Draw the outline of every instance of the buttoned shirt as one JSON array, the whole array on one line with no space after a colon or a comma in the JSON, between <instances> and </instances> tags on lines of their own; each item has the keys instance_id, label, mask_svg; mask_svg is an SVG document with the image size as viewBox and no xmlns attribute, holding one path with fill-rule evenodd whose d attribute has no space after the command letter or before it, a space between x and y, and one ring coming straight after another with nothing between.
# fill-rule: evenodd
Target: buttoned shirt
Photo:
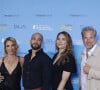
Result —
<instances>
[{"instance_id":1,"label":"buttoned shirt","mask_svg":"<svg viewBox=\"0 0 100 90\"><path fill-rule=\"evenodd\" d=\"M86 82L87 74L84 73L83 69L85 65L87 62L87 57L88 59L90 55L91 56L97 45L94 45L93 48L91 48L88 52L88 58L86 54L86 50L85 48L82 54L83 55L81 65L81 90L86 90Z\"/></svg>"},{"instance_id":2,"label":"buttoned shirt","mask_svg":"<svg viewBox=\"0 0 100 90\"><path fill-rule=\"evenodd\" d=\"M40 49L37 53L36 51L36 56L32 58L32 59L31 61L32 50L29 50L29 52L26 56L25 54L24 60L25 58L23 69L23 84L25 89L32 89L32 90L36 88L41 87L44 89L42 90L49 90L49 89L51 82L51 69L52 71L51 66L52 65L50 57L45 53L44 53L42 49Z\"/></svg>"}]
</instances>

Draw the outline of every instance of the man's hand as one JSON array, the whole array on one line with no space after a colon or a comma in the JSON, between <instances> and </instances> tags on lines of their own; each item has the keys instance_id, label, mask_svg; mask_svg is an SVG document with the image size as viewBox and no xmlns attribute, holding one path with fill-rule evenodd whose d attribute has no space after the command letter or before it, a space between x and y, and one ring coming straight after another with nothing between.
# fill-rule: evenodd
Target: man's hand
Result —
<instances>
[{"instance_id":1,"label":"man's hand","mask_svg":"<svg viewBox=\"0 0 100 90\"><path fill-rule=\"evenodd\" d=\"M83 71L86 73L84 74L88 74L91 67L89 66L91 65L85 64L84 69L83 67Z\"/></svg>"}]
</instances>

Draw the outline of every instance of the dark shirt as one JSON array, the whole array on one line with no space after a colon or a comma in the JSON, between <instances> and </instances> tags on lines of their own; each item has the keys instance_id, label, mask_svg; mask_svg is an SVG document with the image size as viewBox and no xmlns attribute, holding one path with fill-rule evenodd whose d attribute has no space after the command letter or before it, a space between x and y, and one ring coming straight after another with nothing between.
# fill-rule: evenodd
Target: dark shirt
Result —
<instances>
[{"instance_id":1,"label":"dark shirt","mask_svg":"<svg viewBox=\"0 0 100 90\"><path fill-rule=\"evenodd\" d=\"M74 59L73 55L69 54L71 55L68 55L68 57L65 62L66 63L58 65L57 62L53 65L53 72L52 85L52 90L57 90L57 88L62 78L62 72L64 71L74 73L76 72L75 57ZM71 75L73 74L71 74L65 85L64 89L67 90L73 90L72 84L71 81ZM53 61L54 61L57 55L56 53L53 59Z\"/></svg>"},{"instance_id":2,"label":"dark shirt","mask_svg":"<svg viewBox=\"0 0 100 90\"><path fill-rule=\"evenodd\" d=\"M25 60L23 68L23 85L25 89L33 89L38 87L42 87L43 89L44 90L49 90L50 86L51 78L51 67L52 63L50 57L45 53L44 53L42 49L40 50L36 53L36 56L32 58L32 59L31 61L32 50L29 50L29 53L27 55L26 54L24 58Z\"/></svg>"},{"instance_id":3,"label":"dark shirt","mask_svg":"<svg viewBox=\"0 0 100 90\"><path fill-rule=\"evenodd\" d=\"M4 82L3 80L1 88L3 89L0 89L1 90L21 90L20 82L21 78L22 71L21 66L19 61L16 67L10 75L9 73L6 67L5 68L4 59L3 60L3 61L1 65L0 70L1 73L4 77Z\"/></svg>"}]
</instances>

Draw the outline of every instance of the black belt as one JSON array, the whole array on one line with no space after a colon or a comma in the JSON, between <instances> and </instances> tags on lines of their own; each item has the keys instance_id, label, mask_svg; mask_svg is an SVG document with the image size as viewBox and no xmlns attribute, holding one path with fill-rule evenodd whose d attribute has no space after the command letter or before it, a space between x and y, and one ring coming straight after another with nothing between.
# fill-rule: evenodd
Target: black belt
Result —
<instances>
[{"instance_id":1,"label":"black belt","mask_svg":"<svg viewBox=\"0 0 100 90\"><path fill-rule=\"evenodd\" d=\"M37 87L39 88L29 89L23 89L26 90L42 90L42 87Z\"/></svg>"}]
</instances>

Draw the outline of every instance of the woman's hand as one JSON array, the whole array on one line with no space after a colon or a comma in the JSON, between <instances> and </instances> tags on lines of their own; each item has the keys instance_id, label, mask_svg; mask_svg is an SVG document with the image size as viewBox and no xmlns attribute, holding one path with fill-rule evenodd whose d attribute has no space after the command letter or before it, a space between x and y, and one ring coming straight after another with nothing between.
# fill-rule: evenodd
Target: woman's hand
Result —
<instances>
[{"instance_id":1,"label":"woman's hand","mask_svg":"<svg viewBox=\"0 0 100 90\"><path fill-rule=\"evenodd\" d=\"M0 83L4 80L4 76L1 75L1 72L0 74Z\"/></svg>"}]
</instances>

